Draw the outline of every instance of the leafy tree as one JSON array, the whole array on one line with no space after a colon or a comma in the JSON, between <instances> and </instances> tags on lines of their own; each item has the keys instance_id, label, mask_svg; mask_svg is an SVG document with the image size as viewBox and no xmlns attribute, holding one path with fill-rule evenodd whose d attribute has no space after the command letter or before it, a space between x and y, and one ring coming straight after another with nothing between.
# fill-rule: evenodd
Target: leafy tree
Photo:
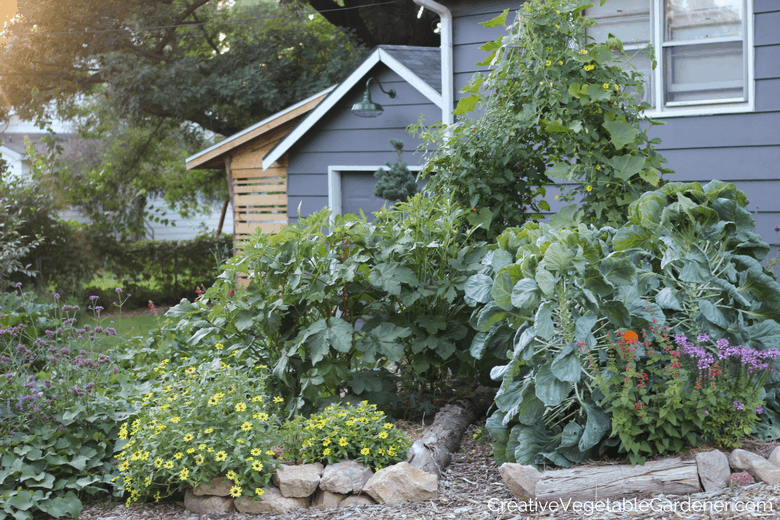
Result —
<instances>
[{"instance_id":1,"label":"leafy tree","mask_svg":"<svg viewBox=\"0 0 780 520\"><path fill-rule=\"evenodd\" d=\"M386 163L387 170L380 168L373 174L378 180L374 188L374 195L389 201L403 201L417 193L416 177L408 168L406 163L402 161L403 146L404 144L403 140L389 139L397 153L398 157L395 164Z\"/></svg>"},{"instance_id":2,"label":"leafy tree","mask_svg":"<svg viewBox=\"0 0 780 520\"><path fill-rule=\"evenodd\" d=\"M641 73L621 68L626 59L620 41L611 34L606 42L586 43L585 28L594 23L580 13L592 4L587 0L530 0L523 5L519 19L507 29L507 34L482 46L489 54L479 65L492 67L488 75L477 73L462 91L469 95L460 100L456 113L462 116L454 126L424 131L427 142L422 148L432 150L422 175L437 171L431 182L432 188L451 193L459 204L473 209L472 222L493 223L486 234L495 238L505 227L522 225L526 220L540 218L539 210L549 210L548 202L541 200L552 177L574 183L573 192L563 197L572 201L576 195L582 202L587 222L613 225L625 221L627 206L643 193L659 184L662 174L672 172L662 166L666 161L653 147L661 141L647 138L647 127L657 123L642 114L650 105L637 101L635 94L643 88ZM506 13L484 24L487 28L505 25ZM431 143L445 143L435 148Z\"/></svg>"}]
</instances>

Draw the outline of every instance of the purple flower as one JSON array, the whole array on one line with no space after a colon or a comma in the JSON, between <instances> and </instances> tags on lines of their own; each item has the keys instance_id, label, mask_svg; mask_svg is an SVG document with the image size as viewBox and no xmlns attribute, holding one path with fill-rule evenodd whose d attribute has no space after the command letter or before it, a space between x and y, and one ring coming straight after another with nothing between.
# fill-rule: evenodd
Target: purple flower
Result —
<instances>
[{"instance_id":1,"label":"purple flower","mask_svg":"<svg viewBox=\"0 0 780 520\"><path fill-rule=\"evenodd\" d=\"M100 296L93 295L89 297L89 300L91 301L95 301L100 298L98 297Z\"/></svg>"},{"instance_id":2,"label":"purple flower","mask_svg":"<svg viewBox=\"0 0 780 520\"><path fill-rule=\"evenodd\" d=\"M23 285L21 284L23 283L19 282L14 285L15 288L19 288Z\"/></svg>"},{"instance_id":3,"label":"purple flower","mask_svg":"<svg viewBox=\"0 0 780 520\"><path fill-rule=\"evenodd\" d=\"M762 414L764 410L763 407L758 407L756 408L755 409L755 413L758 414Z\"/></svg>"},{"instance_id":4,"label":"purple flower","mask_svg":"<svg viewBox=\"0 0 780 520\"><path fill-rule=\"evenodd\" d=\"M116 288L115 291L118 295L119 294L122 292L122 289L120 288Z\"/></svg>"},{"instance_id":5,"label":"purple flower","mask_svg":"<svg viewBox=\"0 0 780 520\"><path fill-rule=\"evenodd\" d=\"M740 410L744 409L744 403L743 403L739 401L735 401L734 400L733 405L736 408L734 409Z\"/></svg>"},{"instance_id":6,"label":"purple flower","mask_svg":"<svg viewBox=\"0 0 780 520\"><path fill-rule=\"evenodd\" d=\"M705 409L704 411L705 415L709 415L709 411Z\"/></svg>"},{"instance_id":7,"label":"purple flower","mask_svg":"<svg viewBox=\"0 0 780 520\"><path fill-rule=\"evenodd\" d=\"M697 337L697 341L700 343L704 343L708 341L709 341L709 335L706 333L700 333Z\"/></svg>"},{"instance_id":8,"label":"purple flower","mask_svg":"<svg viewBox=\"0 0 780 520\"><path fill-rule=\"evenodd\" d=\"M65 430L65 426L63 424L59 424L58 426L58 430L63 431Z\"/></svg>"},{"instance_id":9,"label":"purple flower","mask_svg":"<svg viewBox=\"0 0 780 520\"><path fill-rule=\"evenodd\" d=\"M60 299L60 294L55 292L54 294L53 292L53 297L56 299Z\"/></svg>"}]
</instances>

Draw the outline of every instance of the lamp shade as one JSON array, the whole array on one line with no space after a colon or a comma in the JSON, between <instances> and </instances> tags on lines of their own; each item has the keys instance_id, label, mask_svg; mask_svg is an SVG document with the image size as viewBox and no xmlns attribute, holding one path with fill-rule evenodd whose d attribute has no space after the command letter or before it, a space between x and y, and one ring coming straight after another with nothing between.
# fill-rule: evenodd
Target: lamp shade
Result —
<instances>
[{"instance_id":1,"label":"lamp shade","mask_svg":"<svg viewBox=\"0 0 780 520\"><path fill-rule=\"evenodd\" d=\"M357 116L366 118L377 117L384 111L381 105L372 101L369 90L366 89L363 100L356 104L354 104L351 110Z\"/></svg>"}]
</instances>

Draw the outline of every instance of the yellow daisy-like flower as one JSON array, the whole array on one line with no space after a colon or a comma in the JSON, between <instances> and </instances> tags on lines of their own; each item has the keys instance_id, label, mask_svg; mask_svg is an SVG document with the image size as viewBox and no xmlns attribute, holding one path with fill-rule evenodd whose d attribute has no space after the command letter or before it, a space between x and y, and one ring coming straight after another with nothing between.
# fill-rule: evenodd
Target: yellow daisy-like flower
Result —
<instances>
[{"instance_id":1,"label":"yellow daisy-like flower","mask_svg":"<svg viewBox=\"0 0 780 520\"><path fill-rule=\"evenodd\" d=\"M589 185L586 187L586 191L590 192L591 190L592 192L592 186Z\"/></svg>"},{"instance_id":2,"label":"yellow daisy-like flower","mask_svg":"<svg viewBox=\"0 0 780 520\"><path fill-rule=\"evenodd\" d=\"M251 455L256 456L257 456L261 455L262 451L258 448L255 448L250 451Z\"/></svg>"},{"instance_id":3,"label":"yellow daisy-like flower","mask_svg":"<svg viewBox=\"0 0 780 520\"><path fill-rule=\"evenodd\" d=\"M236 498L240 497L242 493L242 489L241 487L236 485L231 488L230 496L234 498Z\"/></svg>"},{"instance_id":4,"label":"yellow daisy-like flower","mask_svg":"<svg viewBox=\"0 0 780 520\"><path fill-rule=\"evenodd\" d=\"M253 418L263 421L264 421L268 420L269 416L267 413L262 412L258 412L253 415Z\"/></svg>"},{"instance_id":5,"label":"yellow daisy-like flower","mask_svg":"<svg viewBox=\"0 0 780 520\"><path fill-rule=\"evenodd\" d=\"M264 494L264 490L261 488L256 488L255 490L255 494L258 496L262 496Z\"/></svg>"},{"instance_id":6,"label":"yellow daisy-like flower","mask_svg":"<svg viewBox=\"0 0 780 520\"><path fill-rule=\"evenodd\" d=\"M184 441L187 442L188 442L194 438L194 435L190 433L187 433L183 438Z\"/></svg>"},{"instance_id":7,"label":"yellow daisy-like flower","mask_svg":"<svg viewBox=\"0 0 780 520\"><path fill-rule=\"evenodd\" d=\"M565 63L562 61L557 62L560 64L558 65L562 65Z\"/></svg>"},{"instance_id":8,"label":"yellow daisy-like flower","mask_svg":"<svg viewBox=\"0 0 780 520\"><path fill-rule=\"evenodd\" d=\"M271 450L267 450L265 453L270 456L274 456L276 454Z\"/></svg>"},{"instance_id":9,"label":"yellow daisy-like flower","mask_svg":"<svg viewBox=\"0 0 780 520\"><path fill-rule=\"evenodd\" d=\"M212 447L208 447L207 452L212 453L210 452L214 452L214 448Z\"/></svg>"},{"instance_id":10,"label":"yellow daisy-like flower","mask_svg":"<svg viewBox=\"0 0 780 520\"><path fill-rule=\"evenodd\" d=\"M581 48L580 53L584 55L585 53L586 55L588 51L584 49L582 49Z\"/></svg>"},{"instance_id":11,"label":"yellow daisy-like flower","mask_svg":"<svg viewBox=\"0 0 780 520\"><path fill-rule=\"evenodd\" d=\"M235 479L237 476L236 472L232 470L231 470L227 472L226 476L228 480L235 480Z\"/></svg>"},{"instance_id":12,"label":"yellow daisy-like flower","mask_svg":"<svg viewBox=\"0 0 780 520\"><path fill-rule=\"evenodd\" d=\"M182 458L184 456L183 453L179 452L177 452L176 454L175 452L174 458L178 460Z\"/></svg>"},{"instance_id":13,"label":"yellow daisy-like flower","mask_svg":"<svg viewBox=\"0 0 780 520\"><path fill-rule=\"evenodd\" d=\"M609 85L608 83L604 83L603 86L603 88L608 89L609 89Z\"/></svg>"},{"instance_id":14,"label":"yellow daisy-like flower","mask_svg":"<svg viewBox=\"0 0 780 520\"><path fill-rule=\"evenodd\" d=\"M363 455L369 455L370 453L370 449L368 448L363 448L360 453Z\"/></svg>"},{"instance_id":15,"label":"yellow daisy-like flower","mask_svg":"<svg viewBox=\"0 0 780 520\"><path fill-rule=\"evenodd\" d=\"M387 452L389 456L395 456L396 454L396 452L392 450L388 450Z\"/></svg>"},{"instance_id":16,"label":"yellow daisy-like flower","mask_svg":"<svg viewBox=\"0 0 780 520\"><path fill-rule=\"evenodd\" d=\"M177 423L181 420L179 416L174 416L169 419L169 421L173 423Z\"/></svg>"},{"instance_id":17,"label":"yellow daisy-like flower","mask_svg":"<svg viewBox=\"0 0 780 520\"><path fill-rule=\"evenodd\" d=\"M258 402L262 401L262 397L260 396L256 396L252 398L252 402Z\"/></svg>"},{"instance_id":18,"label":"yellow daisy-like flower","mask_svg":"<svg viewBox=\"0 0 780 520\"><path fill-rule=\"evenodd\" d=\"M219 462L224 461L227 459L227 455L226 452L222 451L218 451L215 456L215 460Z\"/></svg>"},{"instance_id":19,"label":"yellow daisy-like flower","mask_svg":"<svg viewBox=\"0 0 780 520\"><path fill-rule=\"evenodd\" d=\"M273 402L278 404L284 402L284 399L278 396L273 398Z\"/></svg>"},{"instance_id":20,"label":"yellow daisy-like flower","mask_svg":"<svg viewBox=\"0 0 780 520\"><path fill-rule=\"evenodd\" d=\"M202 451L206 449L208 447L204 444L199 444L198 449L198 450Z\"/></svg>"},{"instance_id":21,"label":"yellow daisy-like flower","mask_svg":"<svg viewBox=\"0 0 780 520\"><path fill-rule=\"evenodd\" d=\"M386 429L390 429L393 428L393 424L391 423L386 423L382 426Z\"/></svg>"},{"instance_id":22,"label":"yellow daisy-like flower","mask_svg":"<svg viewBox=\"0 0 780 520\"><path fill-rule=\"evenodd\" d=\"M175 466L174 465L173 461L166 461L163 466L164 466L165 469L171 469Z\"/></svg>"},{"instance_id":23,"label":"yellow daisy-like flower","mask_svg":"<svg viewBox=\"0 0 780 520\"><path fill-rule=\"evenodd\" d=\"M188 448L186 451L187 454L191 454L195 452L196 451L195 448Z\"/></svg>"},{"instance_id":24,"label":"yellow daisy-like flower","mask_svg":"<svg viewBox=\"0 0 780 520\"><path fill-rule=\"evenodd\" d=\"M328 446L331 442L332 441L328 438L326 438L322 443L323 446Z\"/></svg>"},{"instance_id":25,"label":"yellow daisy-like flower","mask_svg":"<svg viewBox=\"0 0 780 520\"><path fill-rule=\"evenodd\" d=\"M332 451L328 448L327 448L323 450L323 455L326 456L330 454L331 452Z\"/></svg>"},{"instance_id":26,"label":"yellow daisy-like flower","mask_svg":"<svg viewBox=\"0 0 780 520\"><path fill-rule=\"evenodd\" d=\"M205 462L205 461L204 457L200 454L199 454L195 456L195 460L196 464L201 465Z\"/></svg>"},{"instance_id":27,"label":"yellow daisy-like flower","mask_svg":"<svg viewBox=\"0 0 780 520\"><path fill-rule=\"evenodd\" d=\"M209 434L213 432L214 431L213 428L207 428L204 432L205 434Z\"/></svg>"},{"instance_id":28,"label":"yellow daisy-like flower","mask_svg":"<svg viewBox=\"0 0 780 520\"><path fill-rule=\"evenodd\" d=\"M157 458L154 462L154 467L159 469L163 465L163 461L161 458Z\"/></svg>"},{"instance_id":29,"label":"yellow daisy-like flower","mask_svg":"<svg viewBox=\"0 0 780 520\"><path fill-rule=\"evenodd\" d=\"M182 469L179 474L179 478L181 481L185 481L189 476L189 470L186 468L182 468Z\"/></svg>"},{"instance_id":30,"label":"yellow daisy-like flower","mask_svg":"<svg viewBox=\"0 0 780 520\"><path fill-rule=\"evenodd\" d=\"M244 422L241 426L241 430L246 431L248 431L252 429L252 424L248 422Z\"/></svg>"},{"instance_id":31,"label":"yellow daisy-like flower","mask_svg":"<svg viewBox=\"0 0 780 520\"><path fill-rule=\"evenodd\" d=\"M263 465L262 463L258 461L254 461L251 466L254 471L260 471L263 469Z\"/></svg>"},{"instance_id":32,"label":"yellow daisy-like flower","mask_svg":"<svg viewBox=\"0 0 780 520\"><path fill-rule=\"evenodd\" d=\"M222 350L224 347L224 345L220 343L218 343L215 345L215 349L220 350Z\"/></svg>"},{"instance_id":33,"label":"yellow daisy-like flower","mask_svg":"<svg viewBox=\"0 0 780 520\"><path fill-rule=\"evenodd\" d=\"M596 165L596 170L600 170L601 169L600 165Z\"/></svg>"},{"instance_id":34,"label":"yellow daisy-like flower","mask_svg":"<svg viewBox=\"0 0 780 520\"><path fill-rule=\"evenodd\" d=\"M348 420L344 423L348 426L353 426L355 422L354 420L350 419L351 420Z\"/></svg>"},{"instance_id":35,"label":"yellow daisy-like flower","mask_svg":"<svg viewBox=\"0 0 780 520\"><path fill-rule=\"evenodd\" d=\"M348 445L347 439L343 437L339 439L339 445L343 447ZM382 433L384 433L383 431Z\"/></svg>"},{"instance_id":36,"label":"yellow daisy-like flower","mask_svg":"<svg viewBox=\"0 0 780 520\"><path fill-rule=\"evenodd\" d=\"M380 439L384 439L388 437L388 433L384 431L382 432L380 432L378 436Z\"/></svg>"},{"instance_id":37,"label":"yellow daisy-like flower","mask_svg":"<svg viewBox=\"0 0 780 520\"><path fill-rule=\"evenodd\" d=\"M245 403L241 402L235 405L235 410L238 412L242 412L246 410L247 409L247 405Z\"/></svg>"},{"instance_id":38,"label":"yellow daisy-like flower","mask_svg":"<svg viewBox=\"0 0 780 520\"><path fill-rule=\"evenodd\" d=\"M550 60L546 60L545 63L546 66L550 66L551 65L551 61Z\"/></svg>"},{"instance_id":39,"label":"yellow daisy-like flower","mask_svg":"<svg viewBox=\"0 0 780 520\"><path fill-rule=\"evenodd\" d=\"M219 402L219 400L215 397L217 396L214 396L210 397L207 403L210 406L214 406L218 404Z\"/></svg>"},{"instance_id":40,"label":"yellow daisy-like flower","mask_svg":"<svg viewBox=\"0 0 780 520\"><path fill-rule=\"evenodd\" d=\"M560 10L557 10L556 13L559 14L561 13Z\"/></svg>"},{"instance_id":41,"label":"yellow daisy-like flower","mask_svg":"<svg viewBox=\"0 0 780 520\"><path fill-rule=\"evenodd\" d=\"M557 194L554 198L555 198L556 201L557 199L558 201L559 197Z\"/></svg>"},{"instance_id":42,"label":"yellow daisy-like flower","mask_svg":"<svg viewBox=\"0 0 780 520\"><path fill-rule=\"evenodd\" d=\"M619 90L619 86L616 84L614 84L614 88L615 90Z\"/></svg>"}]
</instances>

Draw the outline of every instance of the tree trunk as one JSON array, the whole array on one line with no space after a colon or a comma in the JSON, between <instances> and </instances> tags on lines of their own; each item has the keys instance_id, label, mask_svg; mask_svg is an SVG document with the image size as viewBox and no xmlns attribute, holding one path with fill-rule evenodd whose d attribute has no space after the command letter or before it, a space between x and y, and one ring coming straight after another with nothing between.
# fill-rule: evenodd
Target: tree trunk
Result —
<instances>
[{"instance_id":1,"label":"tree trunk","mask_svg":"<svg viewBox=\"0 0 780 520\"><path fill-rule=\"evenodd\" d=\"M444 407L436 414L433 424L426 429L421 438L414 443L408 453L408 461L410 465L440 477L442 473L450 463L452 459L452 455L459 447L461 439L465 431L475 420L484 415L493 400L493 391L481 388L471 397L459 400Z\"/></svg>"},{"instance_id":2,"label":"tree trunk","mask_svg":"<svg viewBox=\"0 0 780 520\"><path fill-rule=\"evenodd\" d=\"M224 200L221 212L217 230L216 231L216 236L218 237L221 235L226 215L227 209L231 200L230 196Z\"/></svg>"},{"instance_id":3,"label":"tree trunk","mask_svg":"<svg viewBox=\"0 0 780 520\"><path fill-rule=\"evenodd\" d=\"M237 255L237 246L235 238L235 225L236 221L235 217L237 210L235 203L235 199L234 186L235 182L232 175L231 160L229 156L224 159L227 178L228 187L229 191L229 199L231 206L233 209L234 217L233 221L234 225L233 239L233 256Z\"/></svg>"},{"instance_id":4,"label":"tree trunk","mask_svg":"<svg viewBox=\"0 0 780 520\"><path fill-rule=\"evenodd\" d=\"M587 501L662 494L689 494L701 491L699 481L696 460L682 461L679 457L644 463L644 466L618 465L592 466L582 466L566 469L544 471L537 482L535 489L536 499L540 502L556 501L560 499L566 501L570 498L575 501Z\"/></svg>"}]
</instances>

